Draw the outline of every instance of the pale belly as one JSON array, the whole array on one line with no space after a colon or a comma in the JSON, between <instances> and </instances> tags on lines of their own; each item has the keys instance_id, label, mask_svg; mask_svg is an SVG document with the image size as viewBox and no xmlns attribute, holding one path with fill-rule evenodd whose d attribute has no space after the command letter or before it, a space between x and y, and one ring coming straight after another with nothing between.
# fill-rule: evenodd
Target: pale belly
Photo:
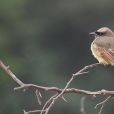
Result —
<instances>
[{"instance_id":1,"label":"pale belly","mask_svg":"<svg viewBox=\"0 0 114 114\"><path fill-rule=\"evenodd\" d=\"M92 43L91 46L91 50L93 55L99 62L100 63L104 64L105 65L109 64L108 63L108 62L104 60L101 56L101 53L99 52L99 48L96 44Z\"/></svg>"}]
</instances>

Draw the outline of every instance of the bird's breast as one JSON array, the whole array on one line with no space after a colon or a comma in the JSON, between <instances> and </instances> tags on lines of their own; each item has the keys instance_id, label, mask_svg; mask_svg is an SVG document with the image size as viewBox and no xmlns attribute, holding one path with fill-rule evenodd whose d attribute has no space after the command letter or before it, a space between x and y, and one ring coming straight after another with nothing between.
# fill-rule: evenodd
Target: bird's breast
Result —
<instances>
[{"instance_id":1,"label":"bird's breast","mask_svg":"<svg viewBox=\"0 0 114 114\"><path fill-rule=\"evenodd\" d=\"M91 46L91 50L93 55L99 62L99 63L108 64L101 56L101 53L100 48L96 43L92 42Z\"/></svg>"},{"instance_id":2,"label":"bird's breast","mask_svg":"<svg viewBox=\"0 0 114 114\"><path fill-rule=\"evenodd\" d=\"M94 41L91 45L91 49L92 53L96 59L97 58L100 57L100 54L97 44L94 43Z\"/></svg>"}]
</instances>

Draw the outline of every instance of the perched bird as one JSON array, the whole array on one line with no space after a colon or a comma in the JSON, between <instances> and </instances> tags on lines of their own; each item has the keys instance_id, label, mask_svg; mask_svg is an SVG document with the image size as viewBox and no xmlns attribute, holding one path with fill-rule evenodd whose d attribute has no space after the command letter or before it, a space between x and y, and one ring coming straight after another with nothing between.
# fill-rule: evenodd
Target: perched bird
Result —
<instances>
[{"instance_id":1,"label":"perched bird","mask_svg":"<svg viewBox=\"0 0 114 114\"><path fill-rule=\"evenodd\" d=\"M91 50L93 55L99 62L100 63L106 65L110 65L114 66L114 34L111 29L110 29L107 27L103 27L94 32L89 33L95 37L95 38L93 42L91 44Z\"/></svg>"}]
</instances>

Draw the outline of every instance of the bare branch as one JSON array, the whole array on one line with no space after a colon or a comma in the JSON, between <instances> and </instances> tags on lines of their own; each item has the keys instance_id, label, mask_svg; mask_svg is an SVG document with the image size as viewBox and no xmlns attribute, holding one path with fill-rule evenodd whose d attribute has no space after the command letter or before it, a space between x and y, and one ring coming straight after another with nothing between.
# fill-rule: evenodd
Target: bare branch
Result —
<instances>
[{"instance_id":1,"label":"bare branch","mask_svg":"<svg viewBox=\"0 0 114 114\"><path fill-rule=\"evenodd\" d=\"M0 67L13 79L18 85L23 86L25 84L14 75L16 74L12 74L14 73L9 69L9 66L6 66L0 59Z\"/></svg>"},{"instance_id":2,"label":"bare branch","mask_svg":"<svg viewBox=\"0 0 114 114\"><path fill-rule=\"evenodd\" d=\"M69 88L65 90L63 94L66 94L73 93L85 95L96 96L109 96L109 95L113 97L114 97L114 91L103 90L105 89L98 91L90 91L82 90L74 88ZM24 84L24 86L19 87L21 86L14 88L15 91L17 91L25 89L38 89L40 91L55 92L60 93L64 90L56 87L48 87L40 86L32 84Z\"/></svg>"},{"instance_id":3,"label":"bare branch","mask_svg":"<svg viewBox=\"0 0 114 114\"><path fill-rule=\"evenodd\" d=\"M26 112L24 109L24 114L28 114L37 113L42 111L43 112L47 111L45 110L38 110L30 111Z\"/></svg>"},{"instance_id":4,"label":"bare branch","mask_svg":"<svg viewBox=\"0 0 114 114\"><path fill-rule=\"evenodd\" d=\"M111 97L112 96L108 96L106 99L96 105L95 108L98 108L96 107L101 106L98 114L102 114L101 113L103 110L105 104Z\"/></svg>"},{"instance_id":5,"label":"bare branch","mask_svg":"<svg viewBox=\"0 0 114 114\"><path fill-rule=\"evenodd\" d=\"M48 112L51 108L55 103L57 99L61 97L69 86L71 82L72 82L75 77L83 74L88 73L88 71L87 70L91 68L95 67L102 64L98 63L94 63L96 64L93 64L86 66L74 74L72 76L68 82L67 83L63 90L60 92L62 93L60 93L54 98L53 99L53 100L50 104L48 108ZM47 112L46 110L45 114L49 113Z\"/></svg>"},{"instance_id":6,"label":"bare branch","mask_svg":"<svg viewBox=\"0 0 114 114\"><path fill-rule=\"evenodd\" d=\"M44 105L40 114L43 114L43 110L47 110L44 112L47 114L49 110L48 104L50 106L51 103L52 105L53 99L59 94L56 94L54 95L48 99ZM47 107L48 107L48 108L47 109Z\"/></svg>"},{"instance_id":7,"label":"bare branch","mask_svg":"<svg viewBox=\"0 0 114 114\"><path fill-rule=\"evenodd\" d=\"M49 98L44 105L42 109L43 110L39 110L29 111L28 112L24 111L24 114L28 114L40 112L41 114L43 113L48 114L49 111L55 103L57 99L61 97L63 99L66 101L63 96L63 94L73 93L85 95L96 96L100 95L101 96L109 96L102 102L97 104L96 107L100 105L101 105L101 106L99 114L101 113L105 103L109 100L110 97L114 97L114 91L103 90L105 89L98 91L92 91L94 92L90 91L82 90L74 88L69 88L69 87L71 83L74 79L75 77L89 72L88 70L97 66L101 64L99 63L97 63L86 66L74 74L72 76L68 82L67 82L66 86L62 89L55 87L48 87L40 86L33 84L25 84L20 80L16 77L16 76L9 68L9 66L6 66L0 59L0 66L15 82L20 86L13 89L16 91L30 89L35 89L36 91L37 101L38 99L39 104L41 104L41 102L39 98L41 97L41 94L37 92L45 91L46 92L56 92L56 94ZM83 98L81 106L82 105L83 105L84 100Z\"/></svg>"},{"instance_id":8,"label":"bare branch","mask_svg":"<svg viewBox=\"0 0 114 114\"><path fill-rule=\"evenodd\" d=\"M37 89L35 92L37 99L37 100L40 106L41 104L41 99L40 101L41 96L39 95L41 95L39 91Z\"/></svg>"}]
</instances>

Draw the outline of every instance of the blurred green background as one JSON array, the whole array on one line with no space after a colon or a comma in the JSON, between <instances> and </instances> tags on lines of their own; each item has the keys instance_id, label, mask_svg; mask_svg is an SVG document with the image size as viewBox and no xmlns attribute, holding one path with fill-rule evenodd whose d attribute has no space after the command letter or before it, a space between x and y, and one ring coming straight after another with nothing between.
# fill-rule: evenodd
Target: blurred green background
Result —
<instances>
[{"instance_id":1,"label":"blurred green background","mask_svg":"<svg viewBox=\"0 0 114 114\"><path fill-rule=\"evenodd\" d=\"M17 75L19 79L26 83L32 83L44 86L54 86L58 87L63 88L68 80L70 79L71 75L77 71L84 66L90 64L95 63L96 59L91 55L90 45L93 40L88 34L88 33L97 29L101 27L106 26L110 28L114 31L114 1L112 0L49 0L0 0L0 59L10 66L13 72ZM23 114L23 109L28 110L40 109L42 107L38 105L34 91L28 90L25 92L14 92L13 88L18 86L4 71L0 70L0 114ZM114 67L102 67L104 66L92 69L89 74L82 76L77 77L72 83L70 87L94 91L104 89L110 90L114 90ZM68 103L66 103L60 99L49 113L50 114L80 114L80 101L81 95L69 94L64 96L67 99ZM94 110L94 106L105 98L101 97L92 98L87 96L85 102L85 109L88 114L98 114L99 108ZM113 99L108 102L103 111L102 114L114 114L114 101ZM42 93L42 106L45 100L49 98L53 94L49 93Z\"/></svg>"}]
</instances>

